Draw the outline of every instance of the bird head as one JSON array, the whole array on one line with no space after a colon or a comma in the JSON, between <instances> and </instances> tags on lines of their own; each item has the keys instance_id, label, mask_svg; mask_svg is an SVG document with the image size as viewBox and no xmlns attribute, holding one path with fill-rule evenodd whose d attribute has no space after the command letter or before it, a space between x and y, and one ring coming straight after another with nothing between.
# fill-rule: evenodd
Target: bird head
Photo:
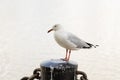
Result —
<instances>
[{"instance_id":1,"label":"bird head","mask_svg":"<svg viewBox=\"0 0 120 80\"><path fill-rule=\"evenodd\" d=\"M48 30L48 33L52 31L56 31L62 28L60 24L56 24L51 28L53 29Z\"/></svg>"}]
</instances>

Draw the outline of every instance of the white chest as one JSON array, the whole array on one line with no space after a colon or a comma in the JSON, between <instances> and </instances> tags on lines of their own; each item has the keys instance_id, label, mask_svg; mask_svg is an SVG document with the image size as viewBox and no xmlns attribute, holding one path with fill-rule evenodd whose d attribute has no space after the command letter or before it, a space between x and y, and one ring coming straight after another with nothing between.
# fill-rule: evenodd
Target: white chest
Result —
<instances>
[{"instance_id":1,"label":"white chest","mask_svg":"<svg viewBox=\"0 0 120 80\"><path fill-rule=\"evenodd\" d=\"M59 32L55 32L54 35L54 37L57 43L61 46L67 49L74 49L75 47L75 45L68 40L68 38L67 33L66 33L62 31L62 33L60 30Z\"/></svg>"}]
</instances>

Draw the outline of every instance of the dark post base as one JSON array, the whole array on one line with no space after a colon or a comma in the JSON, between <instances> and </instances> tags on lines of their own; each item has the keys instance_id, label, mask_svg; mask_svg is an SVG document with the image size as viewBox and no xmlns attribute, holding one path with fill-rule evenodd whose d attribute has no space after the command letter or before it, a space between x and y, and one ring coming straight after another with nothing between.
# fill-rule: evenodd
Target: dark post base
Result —
<instances>
[{"instance_id":1,"label":"dark post base","mask_svg":"<svg viewBox=\"0 0 120 80\"><path fill-rule=\"evenodd\" d=\"M32 76L30 77L25 77L20 80L37 80L35 79L40 80L88 80L87 77L87 76L84 72L80 71L77 71L78 65L76 62L72 61L65 61L61 59L50 59L52 60L45 61L40 64L40 68L35 69ZM77 79L77 75L81 75L80 78L81 79Z\"/></svg>"},{"instance_id":2,"label":"dark post base","mask_svg":"<svg viewBox=\"0 0 120 80\"><path fill-rule=\"evenodd\" d=\"M54 59L52 60L46 61L42 63L41 63L40 67L41 65L41 77L42 75L41 79L44 80L77 80L76 71L77 71L77 67L78 67L77 63L76 63L72 61L66 61L58 59Z\"/></svg>"}]
</instances>

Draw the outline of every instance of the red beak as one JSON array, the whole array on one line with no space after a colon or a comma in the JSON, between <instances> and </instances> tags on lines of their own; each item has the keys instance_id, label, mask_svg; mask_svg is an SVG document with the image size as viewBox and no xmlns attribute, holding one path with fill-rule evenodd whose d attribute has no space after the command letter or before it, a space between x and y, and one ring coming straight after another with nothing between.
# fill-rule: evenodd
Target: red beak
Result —
<instances>
[{"instance_id":1,"label":"red beak","mask_svg":"<svg viewBox=\"0 0 120 80\"><path fill-rule=\"evenodd\" d=\"M49 29L51 30L48 30L48 33L52 31L53 31L53 29Z\"/></svg>"}]
</instances>

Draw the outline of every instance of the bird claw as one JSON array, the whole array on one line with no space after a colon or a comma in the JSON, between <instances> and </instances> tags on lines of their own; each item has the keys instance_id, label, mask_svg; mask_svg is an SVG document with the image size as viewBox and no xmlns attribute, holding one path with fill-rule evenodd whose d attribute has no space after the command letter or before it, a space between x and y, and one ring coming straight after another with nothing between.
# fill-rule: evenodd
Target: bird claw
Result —
<instances>
[{"instance_id":1,"label":"bird claw","mask_svg":"<svg viewBox=\"0 0 120 80\"><path fill-rule=\"evenodd\" d=\"M70 61L66 58L61 58L61 60L66 61Z\"/></svg>"}]
</instances>

